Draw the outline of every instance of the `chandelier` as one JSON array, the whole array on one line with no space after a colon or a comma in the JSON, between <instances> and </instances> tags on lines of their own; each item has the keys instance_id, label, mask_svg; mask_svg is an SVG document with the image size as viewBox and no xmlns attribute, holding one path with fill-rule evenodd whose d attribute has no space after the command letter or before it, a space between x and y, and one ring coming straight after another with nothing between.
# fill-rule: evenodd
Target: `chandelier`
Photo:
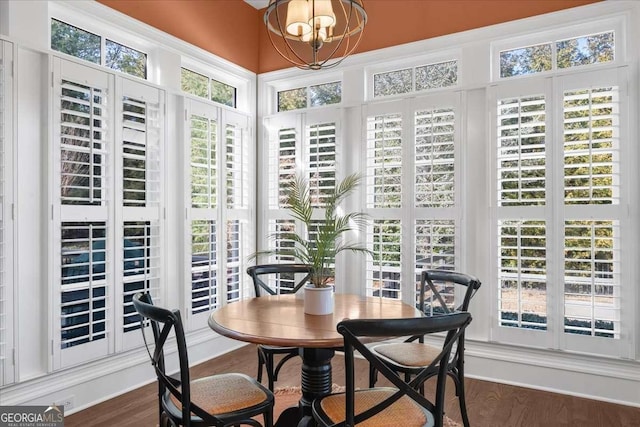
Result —
<instances>
[{"instance_id":1,"label":"chandelier","mask_svg":"<svg viewBox=\"0 0 640 427\"><path fill-rule=\"evenodd\" d=\"M271 43L280 55L298 68L316 70L333 67L337 65L355 50L362 36L367 17L361 0L271 0L264 16L264 20Z\"/></svg>"}]
</instances>

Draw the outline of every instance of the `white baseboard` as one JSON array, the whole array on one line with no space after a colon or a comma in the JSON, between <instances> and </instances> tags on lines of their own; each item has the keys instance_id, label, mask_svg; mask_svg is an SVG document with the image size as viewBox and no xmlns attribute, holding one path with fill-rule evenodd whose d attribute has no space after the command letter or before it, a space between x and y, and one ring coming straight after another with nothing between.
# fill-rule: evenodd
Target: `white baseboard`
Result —
<instances>
[{"instance_id":1,"label":"white baseboard","mask_svg":"<svg viewBox=\"0 0 640 427\"><path fill-rule=\"evenodd\" d=\"M465 373L467 377L569 395L636 407L640 407L640 362L601 358L564 352L510 346L494 343L467 341L465 352Z\"/></svg>"},{"instance_id":2,"label":"white baseboard","mask_svg":"<svg viewBox=\"0 0 640 427\"><path fill-rule=\"evenodd\" d=\"M71 414L140 387L156 380L145 348L135 350L60 371L3 388L0 394L0 405L46 405L72 400L73 407L64 409L66 415ZM238 348L245 344L216 335L208 328L188 335L189 356L190 364L195 365ZM167 347L167 355L175 351L175 344ZM177 366L168 366L167 370L171 372L177 370Z\"/></svg>"}]
</instances>

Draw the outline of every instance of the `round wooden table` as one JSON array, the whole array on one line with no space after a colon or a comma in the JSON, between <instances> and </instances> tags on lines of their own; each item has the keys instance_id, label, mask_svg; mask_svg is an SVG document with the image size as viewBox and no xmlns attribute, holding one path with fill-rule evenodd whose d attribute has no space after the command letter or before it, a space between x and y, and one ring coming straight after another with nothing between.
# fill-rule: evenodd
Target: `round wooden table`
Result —
<instances>
[{"instance_id":1,"label":"round wooden table","mask_svg":"<svg viewBox=\"0 0 640 427\"><path fill-rule=\"evenodd\" d=\"M314 399L330 393L332 384L331 371L331 359L335 352L334 348L343 346L343 339L336 329L337 324L344 319L379 318L408 318L421 316L419 310L400 301L346 294L335 294L335 308L333 314L325 315L308 315L303 312L303 300L293 295L283 295L265 296L235 302L214 310L210 315L208 323L211 328L222 335L242 341L259 344L293 347L299 347L302 360L301 385L302 393L299 408L288 408L279 418L275 426L310 426L314 424L311 412L311 404Z\"/></svg>"}]
</instances>

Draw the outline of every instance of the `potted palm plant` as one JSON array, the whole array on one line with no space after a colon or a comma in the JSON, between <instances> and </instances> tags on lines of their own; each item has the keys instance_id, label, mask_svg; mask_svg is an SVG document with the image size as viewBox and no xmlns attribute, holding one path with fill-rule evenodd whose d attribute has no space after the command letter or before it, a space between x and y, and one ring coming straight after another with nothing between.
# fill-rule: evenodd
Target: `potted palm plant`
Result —
<instances>
[{"instance_id":1,"label":"potted palm plant","mask_svg":"<svg viewBox=\"0 0 640 427\"><path fill-rule=\"evenodd\" d=\"M360 212L338 213L338 206L360 184L360 175L352 174L336 184L334 190L320 198L318 194L312 193L309 181L303 176L297 175L285 188L286 202L290 215L304 225L303 230L277 232L270 236L273 240L293 242L290 246L256 252L255 256L264 254L291 257L302 263L311 265L314 271L310 278L310 284L305 289L305 312L312 314L326 314L332 311L333 291L332 283L335 276L333 266L337 254L346 251L371 254L370 250L346 239L348 232L361 229L366 223L367 216ZM325 292L331 300L330 307L313 309L311 302L316 292ZM325 210L322 218L314 217L313 213L316 208Z\"/></svg>"}]
</instances>

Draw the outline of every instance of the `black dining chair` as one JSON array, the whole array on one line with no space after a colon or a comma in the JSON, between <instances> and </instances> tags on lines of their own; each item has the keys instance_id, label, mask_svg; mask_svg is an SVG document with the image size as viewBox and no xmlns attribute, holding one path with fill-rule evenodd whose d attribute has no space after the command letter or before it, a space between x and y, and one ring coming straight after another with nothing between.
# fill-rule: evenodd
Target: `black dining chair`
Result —
<instances>
[{"instance_id":1,"label":"black dining chair","mask_svg":"<svg viewBox=\"0 0 640 427\"><path fill-rule=\"evenodd\" d=\"M252 277L256 298L263 295L292 294L297 292L308 282L313 270L311 266L304 264L263 264L247 267L247 273ZM266 369L269 390L273 391L275 382L282 367L287 361L299 355L299 349L295 347L282 347L267 345L258 345L257 349L258 355L258 367L257 380L261 383L263 368ZM275 355L284 356L275 364Z\"/></svg>"},{"instance_id":2,"label":"black dining chair","mask_svg":"<svg viewBox=\"0 0 640 427\"><path fill-rule=\"evenodd\" d=\"M148 353L156 373L158 384L158 406L160 427L171 426L210 426L223 427L241 425L262 426L254 417L262 415L265 427L273 427L273 418L274 396L269 390L247 375L236 373L221 374L198 379L191 381L184 330L179 310L169 310L154 306L150 295L146 293L137 293L133 298L133 304L140 317L140 326ZM165 354L175 351L165 347L172 330L175 336L179 369L178 375L172 376L165 371ZM147 324L151 325L155 344L153 350L146 339L145 328Z\"/></svg>"},{"instance_id":3,"label":"black dining chair","mask_svg":"<svg viewBox=\"0 0 640 427\"><path fill-rule=\"evenodd\" d=\"M314 419L322 427L366 425L370 427L378 427L401 426L406 427L443 426L444 412L445 389L448 367L447 363L453 346L471 320L470 314L466 312L457 312L441 316L395 319L370 319L344 320L338 324L337 329L344 339L346 391L342 393L336 393L314 400L312 407ZM423 335L446 332L442 346L429 364L416 373L415 377L408 383L382 359L380 355L372 352L366 344L367 338L396 337L411 335ZM393 387L385 387L362 389L355 389L354 351L358 351L379 372L392 383ZM432 402L417 390L418 386L428 378L435 369L437 375L437 384L435 397Z\"/></svg>"},{"instance_id":4,"label":"black dining chair","mask_svg":"<svg viewBox=\"0 0 640 427\"><path fill-rule=\"evenodd\" d=\"M427 316L437 316L459 311L468 313L471 300L482 284L478 279L468 274L444 270L424 270L421 274L418 308ZM371 351L381 356L387 366L395 371L404 373L406 382L429 365L439 350L436 346L424 343L424 336L418 334L410 337L405 342L397 343L385 343L372 346ZM453 354L448 363L448 375L453 379L464 426L470 427L466 406L464 383L464 358L465 334L461 333L459 337ZM375 365L370 365L369 387L375 385L377 373ZM438 374L437 369L432 369L430 373L426 375L425 380ZM423 381L417 385L423 391ZM455 303L461 301L460 305Z\"/></svg>"}]
</instances>

